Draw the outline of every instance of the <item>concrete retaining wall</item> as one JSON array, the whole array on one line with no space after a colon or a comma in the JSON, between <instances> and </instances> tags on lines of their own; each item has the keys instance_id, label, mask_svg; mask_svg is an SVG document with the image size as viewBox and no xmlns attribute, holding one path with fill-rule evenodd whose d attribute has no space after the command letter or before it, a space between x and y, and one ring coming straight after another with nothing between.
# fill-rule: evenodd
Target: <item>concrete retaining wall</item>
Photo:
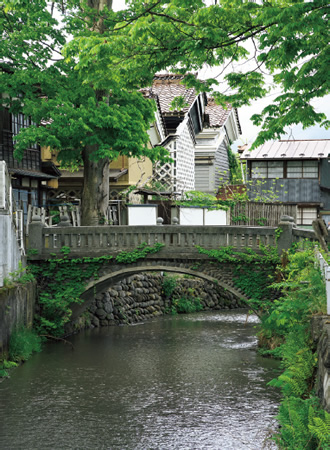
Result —
<instances>
[{"instance_id":1,"label":"concrete retaining wall","mask_svg":"<svg viewBox=\"0 0 330 450\"><path fill-rule=\"evenodd\" d=\"M15 327L23 325L27 327L32 327L36 296L36 285L32 282L26 285L17 286L10 288L4 288L0 289L0 357L8 352L8 348L10 336Z\"/></svg>"}]
</instances>

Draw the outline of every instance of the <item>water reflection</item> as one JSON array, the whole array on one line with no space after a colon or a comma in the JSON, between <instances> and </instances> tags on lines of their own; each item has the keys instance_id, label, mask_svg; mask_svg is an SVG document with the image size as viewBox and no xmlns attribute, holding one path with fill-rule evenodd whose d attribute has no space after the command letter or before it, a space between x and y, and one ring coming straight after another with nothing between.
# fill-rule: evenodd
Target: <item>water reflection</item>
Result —
<instances>
[{"instance_id":1,"label":"water reflection","mask_svg":"<svg viewBox=\"0 0 330 450\"><path fill-rule=\"evenodd\" d=\"M76 350L58 344L48 345L46 349L14 372L12 378L0 385L0 436L2 449L202 449L261 449L269 428L274 427L274 416L277 406L277 393L265 385L273 376L277 366L276 362L257 356L255 332L256 318L250 318L246 325L246 314L230 311L166 317L138 326L105 328L89 330L71 338Z\"/></svg>"}]
</instances>

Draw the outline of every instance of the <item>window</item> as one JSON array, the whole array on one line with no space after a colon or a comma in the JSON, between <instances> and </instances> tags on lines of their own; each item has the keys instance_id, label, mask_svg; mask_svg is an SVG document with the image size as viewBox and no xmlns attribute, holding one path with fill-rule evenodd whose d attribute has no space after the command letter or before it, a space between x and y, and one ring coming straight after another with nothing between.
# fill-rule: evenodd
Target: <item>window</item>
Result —
<instances>
[{"instance_id":1,"label":"window","mask_svg":"<svg viewBox=\"0 0 330 450\"><path fill-rule=\"evenodd\" d=\"M254 178L318 178L318 161L314 160L293 160L289 161L251 161L251 177Z\"/></svg>"},{"instance_id":2,"label":"window","mask_svg":"<svg viewBox=\"0 0 330 450\"><path fill-rule=\"evenodd\" d=\"M311 160L303 160L301 161L287 161L287 178L318 178L318 162Z\"/></svg>"},{"instance_id":3,"label":"window","mask_svg":"<svg viewBox=\"0 0 330 450\"><path fill-rule=\"evenodd\" d=\"M268 164L268 178L283 178L283 162L281 161L269 161Z\"/></svg>"},{"instance_id":4,"label":"window","mask_svg":"<svg viewBox=\"0 0 330 450\"><path fill-rule=\"evenodd\" d=\"M267 162L265 161L255 161L257 162L252 162L252 178L267 178Z\"/></svg>"},{"instance_id":5,"label":"window","mask_svg":"<svg viewBox=\"0 0 330 450\"><path fill-rule=\"evenodd\" d=\"M283 178L283 162L281 161L253 161L252 164L252 178Z\"/></svg>"},{"instance_id":6,"label":"window","mask_svg":"<svg viewBox=\"0 0 330 450\"><path fill-rule=\"evenodd\" d=\"M317 208L315 207L298 207L298 215L297 219L298 225L312 225L312 222L317 219Z\"/></svg>"},{"instance_id":7,"label":"window","mask_svg":"<svg viewBox=\"0 0 330 450\"><path fill-rule=\"evenodd\" d=\"M14 136L18 134L21 128L26 128L30 126L31 125L35 125L35 124L31 119L30 117L27 117L20 113L16 115L12 115L12 123L11 130ZM30 147L32 149L38 149L38 145L36 144L31 144Z\"/></svg>"}]
</instances>

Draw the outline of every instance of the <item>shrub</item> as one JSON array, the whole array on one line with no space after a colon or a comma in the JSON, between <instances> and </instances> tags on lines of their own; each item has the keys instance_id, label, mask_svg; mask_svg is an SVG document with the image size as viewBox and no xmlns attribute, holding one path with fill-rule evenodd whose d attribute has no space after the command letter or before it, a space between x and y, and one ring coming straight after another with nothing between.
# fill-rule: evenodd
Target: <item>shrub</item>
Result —
<instances>
[{"instance_id":1,"label":"shrub","mask_svg":"<svg viewBox=\"0 0 330 450\"><path fill-rule=\"evenodd\" d=\"M177 280L173 277L168 276L164 276L162 284L162 288L165 295L165 297L170 298L173 293L177 285Z\"/></svg>"},{"instance_id":2,"label":"shrub","mask_svg":"<svg viewBox=\"0 0 330 450\"><path fill-rule=\"evenodd\" d=\"M9 348L9 356L10 360L18 362L27 360L31 356L33 352L41 352L41 339L34 330L29 329L22 327L15 330L12 334L10 339Z\"/></svg>"},{"instance_id":3,"label":"shrub","mask_svg":"<svg viewBox=\"0 0 330 450\"><path fill-rule=\"evenodd\" d=\"M190 313L200 311L204 308L203 307L200 298L195 297L189 298L184 296L179 299L173 299L172 306L172 313Z\"/></svg>"}]
</instances>

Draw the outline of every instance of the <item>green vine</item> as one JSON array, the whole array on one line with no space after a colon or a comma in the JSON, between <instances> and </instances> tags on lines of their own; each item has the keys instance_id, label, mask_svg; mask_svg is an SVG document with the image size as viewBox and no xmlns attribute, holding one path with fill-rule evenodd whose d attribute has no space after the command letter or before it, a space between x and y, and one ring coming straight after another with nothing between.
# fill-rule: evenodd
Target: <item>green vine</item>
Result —
<instances>
[{"instance_id":1,"label":"green vine","mask_svg":"<svg viewBox=\"0 0 330 450\"><path fill-rule=\"evenodd\" d=\"M36 328L39 334L45 335L60 336L64 334L65 324L69 322L72 314L71 307L72 304L82 302L81 295L84 291L90 279L98 280L99 272L103 265L114 258L111 254L98 257L69 258L70 248L65 246L60 250L64 258L54 258L38 264L31 264L28 270L37 280L40 293L39 296L39 310L35 317L36 321ZM133 263L140 259L144 258L149 254L155 253L161 250L164 244L155 244L153 247L143 243L131 252L121 252L115 257L115 262L126 264Z\"/></svg>"},{"instance_id":2,"label":"green vine","mask_svg":"<svg viewBox=\"0 0 330 450\"><path fill-rule=\"evenodd\" d=\"M146 242L142 242L137 248L130 252L124 251L120 252L116 257L116 262L121 263L130 264L128 263L133 263L140 259L144 259L148 254L153 254L159 252L165 245L166 244L157 243L152 246L148 246Z\"/></svg>"},{"instance_id":3,"label":"green vine","mask_svg":"<svg viewBox=\"0 0 330 450\"><path fill-rule=\"evenodd\" d=\"M221 264L231 264L234 266L233 271L233 280L235 287L239 288L248 298L248 307L260 316L266 308L266 311L272 302L272 293L269 288L275 280L277 272L276 268L280 261L276 247L266 246L261 245L259 254L250 248L245 248L244 251L234 251L232 247L222 247L217 249L207 250L201 247L197 247L200 253L207 255Z\"/></svg>"}]
</instances>

